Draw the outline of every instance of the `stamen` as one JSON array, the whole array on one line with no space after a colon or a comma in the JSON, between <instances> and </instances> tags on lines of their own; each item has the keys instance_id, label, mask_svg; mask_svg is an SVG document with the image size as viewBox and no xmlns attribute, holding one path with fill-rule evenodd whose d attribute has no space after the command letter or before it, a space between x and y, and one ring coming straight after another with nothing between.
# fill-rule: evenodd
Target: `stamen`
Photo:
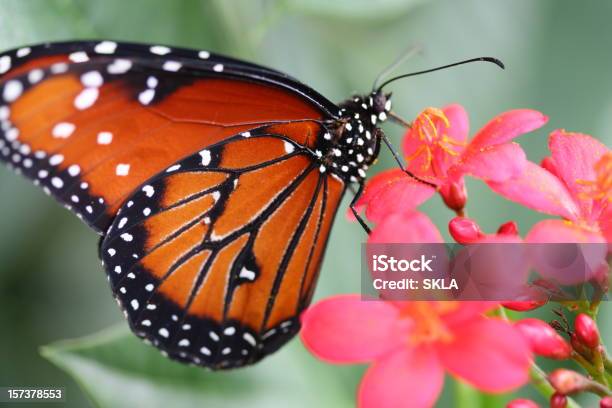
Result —
<instances>
[{"instance_id":1,"label":"stamen","mask_svg":"<svg viewBox=\"0 0 612 408\"><path fill-rule=\"evenodd\" d=\"M594 166L595 174L595 180L589 180L577 179L576 183L584 186L584 190L578 194L579 198L584 199L601 200L607 203L612 202L612 152L606 152Z\"/></svg>"},{"instance_id":2,"label":"stamen","mask_svg":"<svg viewBox=\"0 0 612 408\"><path fill-rule=\"evenodd\" d=\"M452 341L453 337L451 332L444 321L442 316L456 309L458 305L454 302L429 302L418 301L407 304L401 312L415 324L409 336L409 342L414 345L418 344L436 342L448 342Z\"/></svg>"}]
</instances>

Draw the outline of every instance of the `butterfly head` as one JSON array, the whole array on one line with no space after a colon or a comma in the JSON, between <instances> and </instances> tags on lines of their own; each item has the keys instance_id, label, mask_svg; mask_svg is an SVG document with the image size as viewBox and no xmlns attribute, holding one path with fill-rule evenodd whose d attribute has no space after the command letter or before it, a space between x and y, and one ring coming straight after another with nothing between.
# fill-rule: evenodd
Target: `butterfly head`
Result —
<instances>
[{"instance_id":1,"label":"butterfly head","mask_svg":"<svg viewBox=\"0 0 612 408\"><path fill-rule=\"evenodd\" d=\"M390 94L386 94L381 91L376 91L362 96L357 95L340 104L339 118L335 120L328 126L329 132L324 136L325 145L321 150L322 171L330 171L348 182L360 182L365 178L368 167L375 161L378 156L382 131L378 126L386 120L391 109Z\"/></svg>"}]
</instances>

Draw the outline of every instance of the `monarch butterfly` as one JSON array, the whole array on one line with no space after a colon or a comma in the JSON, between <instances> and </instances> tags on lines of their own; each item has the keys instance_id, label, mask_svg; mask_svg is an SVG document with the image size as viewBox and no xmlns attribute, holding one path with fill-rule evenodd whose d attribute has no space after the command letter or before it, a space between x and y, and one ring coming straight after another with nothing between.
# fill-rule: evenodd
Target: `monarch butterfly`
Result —
<instances>
[{"instance_id":1,"label":"monarch butterfly","mask_svg":"<svg viewBox=\"0 0 612 408\"><path fill-rule=\"evenodd\" d=\"M337 105L298 81L278 71L205 51L109 41L83 41L41 44L0 53L0 160L32 180L101 235L99 254L114 295L135 334L156 346L173 359L216 369L249 365L278 349L299 330L299 313L309 304L337 207L348 185L356 184L361 192L368 167L376 160L384 134L378 126L392 113L390 95L382 93L383 84L364 96L357 96Z\"/></svg>"}]
</instances>

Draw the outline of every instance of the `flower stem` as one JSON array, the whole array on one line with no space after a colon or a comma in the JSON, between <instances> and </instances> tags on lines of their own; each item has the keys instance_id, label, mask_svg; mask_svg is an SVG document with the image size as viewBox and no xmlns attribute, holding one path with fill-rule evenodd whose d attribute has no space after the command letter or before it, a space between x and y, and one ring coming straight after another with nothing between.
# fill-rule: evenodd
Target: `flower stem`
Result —
<instances>
[{"instance_id":1,"label":"flower stem","mask_svg":"<svg viewBox=\"0 0 612 408\"><path fill-rule=\"evenodd\" d=\"M601 354L596 351L594 351L595 364L593 364L587 360L583 356L576 352L572 352L572 358L581 366L586 370L591 377L601 384L607 388L608 386L608 380L603 368L603 362L601 359Z\"/></svg>"},{"instance_id":2,"label":"flower stem","mask_svg":"<svg viewBox=\"0 0 612 408\"><path fill-rule=\"evenodd\" d=\"M479 393L475 389L468 385L458 380L454 380L455 385L454 389L455 397L455 403L457 408L475 408L481 406L481 401Z\"/></svg>"},{"instance_id":3,"label":"flower stem","mask_svg":"<svg viewBox=\"0 0 612 408\"><path fill-rule=\"evenodd\" d=\"M548 399L555 393L554 389L548 381L544 372L537 364L533 363L530 372L531 383L535 389ZM578 404L572 399L568 397L567 400L567 408L580 408L580 405Z\"/></svg>"}]
</instances>

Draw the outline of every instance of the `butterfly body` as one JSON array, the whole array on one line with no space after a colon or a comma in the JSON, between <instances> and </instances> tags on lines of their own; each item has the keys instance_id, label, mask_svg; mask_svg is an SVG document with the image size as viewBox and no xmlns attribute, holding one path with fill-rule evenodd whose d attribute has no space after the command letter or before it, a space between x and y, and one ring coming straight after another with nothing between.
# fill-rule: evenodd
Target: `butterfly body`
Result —
<instances>
[{"instance_id":1,"label":"butterfly body","mask_svg":"<svg viewBox=\"0 0 612 408\"><path fill-rule=\"evenodd\" d=\"M362 184L367 170L378 154L382 132L378 127L391 108L388 96L378 92L350 99L337 106L313 90L279 71L202 51L108 41L91 41L47 44L17 49L0 55L0 159L36 183L102 235L99 252L114 295L124 312L133 331L174 359L215 369L236 367L254 363L279 348L299 330L299 314L310 302L335 214L348 184Z\"/></svg>"}]
</instances>

